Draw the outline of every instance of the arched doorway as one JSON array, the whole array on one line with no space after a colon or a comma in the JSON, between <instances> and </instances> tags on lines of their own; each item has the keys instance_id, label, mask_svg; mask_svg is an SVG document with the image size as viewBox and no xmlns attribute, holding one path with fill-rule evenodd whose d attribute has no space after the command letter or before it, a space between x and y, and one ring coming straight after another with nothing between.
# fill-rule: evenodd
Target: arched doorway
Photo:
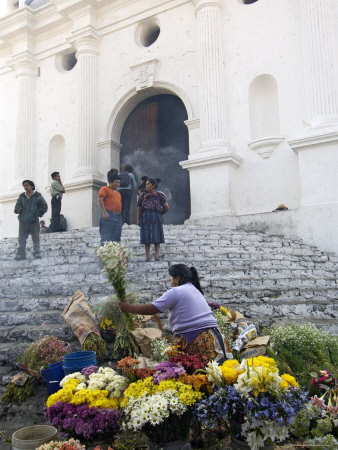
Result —
<instances>
[{"instance_id":1,"label":"arched doorway","mask_svg":"<svg viewBox=\"0 0 338 450\"><path fill-rule=\"evenodd\" d=\"M135 176L139 185L141 176L145 175L149 177L162 179L159 188L167 195L170 208L164 219L166 224L180 224L190 217L190 195L189 176L188 172L180 167L179 162L188 158L188 132L184 122L187 118L186 110L181 100L173 95L164 94L150 97L143 101L130 113L123 127L120 140L122 147L120 158L121 164L130 164L134 169ZM136 207L131 209L131 217L132 223L136 223ZM132 201L132 205L136 203L136 196Z\"/></svg>"}]
</instances>

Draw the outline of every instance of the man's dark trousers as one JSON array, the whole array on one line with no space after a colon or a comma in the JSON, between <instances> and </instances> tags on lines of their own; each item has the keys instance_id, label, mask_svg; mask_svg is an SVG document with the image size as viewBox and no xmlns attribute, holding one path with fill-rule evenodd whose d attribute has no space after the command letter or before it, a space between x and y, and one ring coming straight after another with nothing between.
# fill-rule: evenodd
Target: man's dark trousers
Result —
<instances>
[{"instance_id":1,"label":"man's dark trousers","mask_svg":"<svg viewBox=\"0 0 338 450\"><path fill-rule=\"evenodd\" d=\"M130 220L130 209L132 194L132 190L130 189L120 189L119 192L121 194L122 208L121 214L122 216L122 221L123 223L127 223L129 226Z\"/></svg>"},{"instance_id":2,"label":"man's dark trousers","mask_svg":"<svg viewBox=\"0 0 338 450\"><path fill-rule=\"evenodd\" d=\"M33 254L35 257L40 256L40 228L39 221L32 223L19 222L19 238L18 236L19 247L17 251L18 256L25 257L26 252L26 243L29 233L32 237L33 245Z\"/></svg>"},{"instance_id":3,"label":"man's dark trousers","mask_svg":"<svg viewBox=\"0 0 338 450\"><path fill-rule=\"evenodd\" d=\"M52 213L52 232L59 232L60 230L60 221L61 203L61 199L60 195L56 194L58 195L53 196L51 201Z\"/></svg>"}]
</instances>

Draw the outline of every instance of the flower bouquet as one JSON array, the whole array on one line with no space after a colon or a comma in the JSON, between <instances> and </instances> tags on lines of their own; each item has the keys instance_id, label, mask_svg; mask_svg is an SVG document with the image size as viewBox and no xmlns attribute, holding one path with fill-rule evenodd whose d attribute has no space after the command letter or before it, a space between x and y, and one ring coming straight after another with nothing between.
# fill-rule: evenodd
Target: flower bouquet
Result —
<instances>
[{"instance_id":1,"label":"flower bouquet","mask_svg":"<svg viewBox=\"0 0 338 450\"><path fill-rule=\"evenodd\" d=\"M45 415L52 425L58 428L63 432L73 437L81 439L91 440L107 436L117 432L119 428L120 413L118 411L124 390L128 384L128 380L124 377L118 374L112 369L108 367L98 369L95 365L66 376L60 383L61 389L56 393L51 395L47 400L47 407Z\"/></svg>"},{"instance_id":2,"label":"flower bouquet","mask_svg":"<svg viewBox=\"0 0 338 450\"><path fill-rule=\"evenodd\" d=\"M129 357L124 358L118 362L116 368L122 370L123 375L127 377L130 382L135 382L138 380L150 377L155 373L155 369L151 368L141 368L137 367L142 363L139 360Z\"/></svg>"},{"instance_id":3,"label":"flower bouquet","mask_svg":"<svg viewBox=\"0 0 338 450\"><path fill-rule=\"evenodd\" d=\"M124 393L124 397L121 403L123 410L123 428L136 431L141 430L148 436L149 440L157 444L187 439L192 413L192 406L204 396L207 388L211 388L206 375L188 375L182 365L178 363L164 362L156 366L154 375L130 384Z\"/></svg>"},{"instance_id":4,"label":"flower bouquet","mask_svg":"<svg viewBox=\"0 0 338 450\"><path fill-rule=\"evenodd\" d=\"M39 371L42 368L47 368L50 364L62 361L63 356L68 353L72 351L71 347L66 343L51 335L46 335L29 345L25 350L20 359L25 365L26 363L31 370Z\"/></svg>"},{"instance_id":5,"label":"flower bouquet","mask_svg":"<svg viewBox=\"0 0 338 450\"><path fill-rule=\"evenodd\" d=\"M8 403L21 403L27 400L34 392L36 380L41 378L40 369L45 368L54 363L60 362L65 354L72 351L70 346L66 343L51 335L47 335L30 344L24 351L20 358L20 361L17 365L20 370L19 374L13 377L10 383L6 386L6 390L2 400Z\"/></svg>"},{"instance_id":6,"label":"flower bouquet","mask_svg":"<svg viewBox=\"0 0 338 450\"><path fill-rule=\"evenodd\" d=\"M338 446L338 389L337 380L331 372L327 370L322 370L318 372L311 372L311 383L320 388L324 393L319 397L314 395L297 416L290 430L294 436L304 441L308 445L315 450L322 448L335 450Z\"/></svg>"},{"instance_id":7,"label":"flower bouquet","mask_svg":"<svg viewBox=\"0 0 338 450\"><path fill-rule=\"evenodd\" d=\"M290 427L298 413L306 402L307 396L299 387L295 379L287 374L280 376L274 359L260 356L249 360L243 360L241 364L236 360L227 360L220 367L214 362L208 364L206 372L214 385L213 394L201 400L194 408L195 417L200 421L208 426L215 427L221 423L235 439L245 441L250 449L255 450L264 446L270 442L282 442L288 437Z\"/></svg>"},{"instance_id":8,"label":"flower bouquet","mask_svg":"<svg viewBox=\"0 0 338 450\"><path fill-rule=\"evenodd\" d=\"M128 300L126 292L126 281L127 263L128 259L131 255L131 251L122 243L108 241L102 246L96 248L96 253L103 265L103 269L106 274L109 281L111 283L115 290L117 301L122 302ZM133 319L131 313L117 313L122 315L122 323L120 321L116 330L116 334L113 353L116 358L122 352L133 356L137 349L137 344L131 332L133 328ZM114 312L110 318L106 313L104 316L113 321L113 319L116 315L117 305L113 301L112 309Z\"/></svg>"},{"instance_id":9,"label":"flower bouquet","mask_svg":"<svg viewBox=\"0 0 338 450\"><path fill-rule=\"evenodd\" d=\"M85 445L81 445L80 441L72 438L66 441L51 441L48 443L40 446L35 450L85 450Z\"/></svg>"}]
</instances>

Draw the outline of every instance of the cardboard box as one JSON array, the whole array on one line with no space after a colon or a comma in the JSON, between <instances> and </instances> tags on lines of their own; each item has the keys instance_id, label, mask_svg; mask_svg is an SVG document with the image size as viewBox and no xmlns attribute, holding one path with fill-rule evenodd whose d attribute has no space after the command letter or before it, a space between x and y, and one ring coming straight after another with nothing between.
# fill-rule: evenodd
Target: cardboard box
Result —
<instances>
[{"instance_id":1,"label":"cardboard box","mask_svg":"<svg viewBox=\"0 0 338 450\"><path fill-rule=\"evenodd\" d=\"M270 336L259 336L261 337L256 337L256 338L248 342L244 347L245 348L254 347L263 345L267 346L270 340Z\"/></svg>"},{"instance_id":2,"label":"cardboard box","mask_svg":"<svg viewBox=\"0 0 338 450\"><path fill-rule=\"evenodd\" d=\"M264 345L260 346L258 346L246 348L240 353L240 357L243 359L248 359L259 356L264 355L265 355L266 351L266 346Z\"/></svg>"}]
</instances>

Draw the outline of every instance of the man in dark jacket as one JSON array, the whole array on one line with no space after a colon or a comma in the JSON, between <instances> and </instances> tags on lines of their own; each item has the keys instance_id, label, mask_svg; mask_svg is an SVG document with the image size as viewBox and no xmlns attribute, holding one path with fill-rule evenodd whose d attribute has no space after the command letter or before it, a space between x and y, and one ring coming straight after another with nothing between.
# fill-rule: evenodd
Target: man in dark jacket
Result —
<instances>
[{"instance_id":1,"label":"man in dark jacket","mask_svg":"<svg viewBox=\"0 0 338 450\"><path fill-rule=\"evenodd\" d=\"M41 258L40 251L40 232L39 217L42 217L48 208L47 204L41 194L35 191L35 185L33 181L28 180L24 180L22 184L24 188L25 192L20 195L16 203L14 211L18 215L19 223L19 235L18 239L19 245L15 259L20 260L26 259L26 242L29 235L31 233L33 244L33 256L36 258Z\"/></svg>"}]
</instances>

